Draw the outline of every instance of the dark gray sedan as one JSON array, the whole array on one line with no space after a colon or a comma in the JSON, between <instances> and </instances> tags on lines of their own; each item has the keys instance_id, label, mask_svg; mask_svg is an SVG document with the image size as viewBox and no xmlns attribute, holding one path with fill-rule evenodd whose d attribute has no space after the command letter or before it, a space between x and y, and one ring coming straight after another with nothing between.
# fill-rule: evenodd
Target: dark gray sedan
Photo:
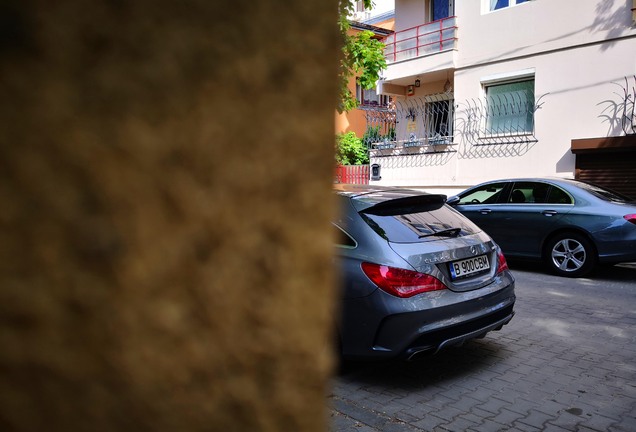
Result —
<instances>
[{"instance_id":1,"label":"dark gray sedan","mask_svg":"<svg viewBox=\"0 0 636 432\"><path fill-rule=\"evenodd\" d=\"M448 199L448 203L485 230L501 247L508 257L542 259L552 271L561 276L578 277L586 275L599 263L615 263L636 261L636 205L628 198L600 187L574 180L542 178L523 178L492 181L478 185Z\"/></svg>"},{"instance_id":2,"label":"dark gray sedan","mask_svg":"<svg viewBox=\"0 0 636 432\"><path fill-rule=\"evenodd\" d=\"M515 300L514 281L501 250L485 232L446 204L444 195L431 195L411 190L349 185L336 185L337 198L341 211L334 223L337 245L336 257L341 269L342 292L341 317L338 321L340 347L345 358L401 358L412 359L473 338L482 337L489 331L500 329L512 319Z\"/></svg>"}]
</instances>

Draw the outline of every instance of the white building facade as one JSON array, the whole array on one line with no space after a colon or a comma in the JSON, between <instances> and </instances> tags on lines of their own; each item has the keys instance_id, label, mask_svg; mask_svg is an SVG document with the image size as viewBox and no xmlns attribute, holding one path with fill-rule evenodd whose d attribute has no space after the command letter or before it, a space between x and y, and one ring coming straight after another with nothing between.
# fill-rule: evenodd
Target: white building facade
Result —
<instances>
[{"instance_id":1,"label":"white building facade","mask_svg":"<svg viewBox=\"0 0 636 432\"><path fill-rule=\"evenodd\" d=\"M548 176L575 178L589 174L593 180L610 172L624 177L623 182L636 182L636 118L634 114L636 79L636 46L635 1L608 0L395 0L395 33L388 38L386 52L389 65L378 84L378 92L392 96L396 104L390 112L376 114L370 121L382 126L385 136L370 145L371 165L376 168L371 183L408 186L451 195L477 183L498 178ZM604 157L608 162L594 167Z\"/></svg>"},{"instance_id":2,"label":"white building facade","mask_svg":"<svg viewBox=\"0 0 636 432\"><path fill-rule=\"evenodd\" d=\"M367 22L372 21L378 17L393 13L395 1L393 0L373 0L372 9L366 9L362 0L356 1L354 15L349 17L352 21Z\"/></svg>"}]
</instances>

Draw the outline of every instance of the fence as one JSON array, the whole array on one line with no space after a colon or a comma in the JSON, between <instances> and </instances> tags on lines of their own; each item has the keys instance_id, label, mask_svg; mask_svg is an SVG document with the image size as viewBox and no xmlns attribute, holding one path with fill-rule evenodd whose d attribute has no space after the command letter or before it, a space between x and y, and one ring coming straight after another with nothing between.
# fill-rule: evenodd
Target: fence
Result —
<instances>
[{"instance_id":1,"label":"fence","mask_svg":"<svg viewBox=\"0 0 636 432\"><path fill-rule=\"evenodd\" d=\"M391 63L412 58L423 56L454 49L457 36L456 16L447 18L397 32L390 35L384 40L385 46L385 56L387 63Z\"/></svg>"},{"instance_id":2,"label":"fence","mask_svg":"<svg viewBox=\"0 0 636 432\"><path fill-rule=\"evenodd\" d=\"M335 173L335 177L334 182L337 183L362 184L368 184L370 176L370 165L340 165L336 167Z\"/></svg>"},{"instance_id":3,"label":"fence","mask_svg":"<svg viewBox=\"0 0 636 432\"><path fill-rule=\"evenodd\" d=\"M370 155L374 157L389 156L400 154L414 154L429 153L454 152L454 124L455 108L453 96L450 92L410 98L391 103L390 108L369 109L365 111L368 130L375 133L364 135L369 139L365 143L370 151Z\"/></svg>"}]
</instances>

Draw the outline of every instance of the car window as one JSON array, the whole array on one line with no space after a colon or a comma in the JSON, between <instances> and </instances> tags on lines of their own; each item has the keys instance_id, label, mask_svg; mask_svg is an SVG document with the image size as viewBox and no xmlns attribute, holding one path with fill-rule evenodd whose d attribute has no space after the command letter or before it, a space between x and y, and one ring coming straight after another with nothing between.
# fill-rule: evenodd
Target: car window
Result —
<instances>
[{"instance_id":1,"label":"car window","mask_svg":"<svg viewBox=\"0 0 636 432\"><path fill-rule=\"evenodd\" d=\"M447 205L444 205L434 210L419 212L406 212L402 214L380 215L376 214L360 213L369 226L379 235L389 241L399 243L409 243L421 241L437 240L441 238L456 237L477 233L481 230L469 220Z\"/></svg>"},{"instance_id":2,"label":"car window","mask_svg":"<svg viewBox=\"0 0 636 432\"><path fill-rule=\"evenodd\" d=\"M551 204L572 204L573 202L571 197L568 193L556 186L552 186L549 192L548 198L547 202Z\"/></svg>"},{"instance_id":3,"label":"car window","mask_svg":"<svg viewBox=\"0 0 636 432\"><path fill-rule=\"evenodd\" d=\"M588 183L580 182L574 182L577 186L606 201L620 202L624 203L628 203L633 201L628 197L618 193L596 185Z\"/></svg>"},{"instance_id":4,"label":"car window","mask_svg":"<svg viewBox=\"0 0 636 432\"><path fill-rule=\"evenodd\" d=\"M333 236L334 240L337 246L345 247L350 248L354 248L358 246L354 240L340 228L332 224Z\"/></svg>"},{"instance_id":5,"label":"car window","mask_svg":"<svg viewBox=\"0 0 636 432\"><path fill-rule=\"evenodd\" d=\"M550 184L539 182L515 182L508 202L511 203L546 203L548 192L550 188Z\"/></svg>"},{"instance_id":6,"label":"car window","mask_svg":"<svg viewBox=\"0 0 636 432\"><path fill-rule=\"evenodd\" d=\"M503 182L499 183L494 183L480 186L470 191L464 195L460 195L459 205L484 204L488 204L497 203L499 200L507 183Z\"/></svg>"}]
</instances>

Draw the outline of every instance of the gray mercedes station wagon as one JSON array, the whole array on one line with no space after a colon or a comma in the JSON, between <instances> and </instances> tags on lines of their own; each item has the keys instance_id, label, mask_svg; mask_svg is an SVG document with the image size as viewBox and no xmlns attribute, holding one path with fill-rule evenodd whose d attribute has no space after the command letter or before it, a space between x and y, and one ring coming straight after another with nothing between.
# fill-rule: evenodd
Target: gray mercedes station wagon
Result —
<instances>
[{"instance_id":1,"label":"gray mercedes station wagon","mask_svg":"<svg viewBox=\"0 0 636 432\"><path fill-rule=\"evenodd\" d=\"M334 222L337 246L336 258L341 270L342 298L340 319L338 325L341 354L345 359L379 359L402 358L410 360L436 352L448 346L459 345L468 340L485 336L489 331L499 330L512 319L515 300L514 279L500 249L487 234L458 212L445 204L446 197L407 189L376 187L365 185L334 185L340 209L339 216Z\"/></svg>"}]
</instances>

